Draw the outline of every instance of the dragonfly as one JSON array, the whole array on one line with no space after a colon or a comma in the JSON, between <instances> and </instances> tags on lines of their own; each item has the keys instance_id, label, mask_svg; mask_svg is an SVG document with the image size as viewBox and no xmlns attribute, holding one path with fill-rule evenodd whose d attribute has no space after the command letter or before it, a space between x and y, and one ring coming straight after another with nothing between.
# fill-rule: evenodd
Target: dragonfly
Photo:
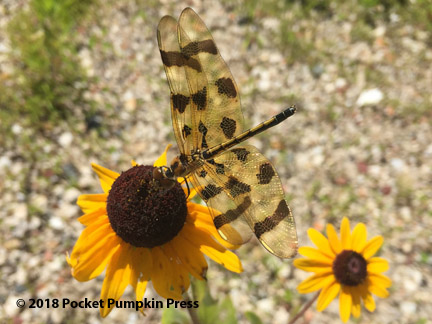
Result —
<instances>
[{"instance_id":1,"label":"dragonfly","mask_svg":"<svg viewBox=\"0 0 432 324\"><path fill-rule=\"evenodd\" d=\"M238 88L229 68L221 56L213 38L205 24L192 8L187 8L182 11L178 21L170 16L164 16L160 21L157 31L157 38L164 69L169 83L172 125L180 153L169 165L155 169L153 178L168 186L176 182L178 178L184 178L190 181L209 208L215 226L222 238L235 245L242 245L255 235L263 246L271 253L280 258L291 258L296 254L298 242L294 218L285 198L280 179L275 169L268 159L260 153L256 147L242 143L247 139L280 123L295 113L295 106L290 107L266 121L245 131Z\"/></svg>"}]
</instances>

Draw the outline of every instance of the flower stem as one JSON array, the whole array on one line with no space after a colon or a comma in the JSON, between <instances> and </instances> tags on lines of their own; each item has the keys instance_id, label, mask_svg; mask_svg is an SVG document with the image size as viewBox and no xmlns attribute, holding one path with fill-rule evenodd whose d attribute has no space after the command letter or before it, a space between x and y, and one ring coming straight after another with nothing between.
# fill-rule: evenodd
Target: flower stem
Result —
<instances>
[{"instance_id":1,"label":"flower stem","mask_svg":"<svg viewBox=\"0 0 432 324\"><path fill-rule=\"evenodd\" d=\"M288 324L292 324L296 322L299 318L303 316L307 309L310 308L310 307L318 297L320 292L319 290L315 295L309 302L305 304L301 310L293 319L288 322Z\"/></svg>"},{"instance_id":2,"label":"flower stem","mask_svg":"<svg viewBox=\"0 0 432 324\"><path fill-rule=\"evenodd\" d=\"M201 323L196 312L195 308L190 308L188 307L187 309L190 317L193 324L199 324ZM185 292L183 294L183 299L186 301L190 301L189 293Z\"/></svg>"}]
</instances>

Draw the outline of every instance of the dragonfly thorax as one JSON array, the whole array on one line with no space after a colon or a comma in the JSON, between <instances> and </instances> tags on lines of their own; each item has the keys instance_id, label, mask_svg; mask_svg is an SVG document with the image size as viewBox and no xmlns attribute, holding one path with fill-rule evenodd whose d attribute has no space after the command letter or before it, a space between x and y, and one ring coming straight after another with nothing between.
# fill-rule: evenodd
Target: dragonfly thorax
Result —
<instances>
[{"instance_id":1,"label":"dragonfly thorax","mask_svg":"<svg viewBox=\"0 0 432 324\"><path fill-rule=\"evenodd\" d=\"M176 156L171 162L169 169L167 172L167 176L170 176L176 178L181 177L185 177L188 173L186 161L182 161L180 157Z\"/></svg>"}]
</instances>

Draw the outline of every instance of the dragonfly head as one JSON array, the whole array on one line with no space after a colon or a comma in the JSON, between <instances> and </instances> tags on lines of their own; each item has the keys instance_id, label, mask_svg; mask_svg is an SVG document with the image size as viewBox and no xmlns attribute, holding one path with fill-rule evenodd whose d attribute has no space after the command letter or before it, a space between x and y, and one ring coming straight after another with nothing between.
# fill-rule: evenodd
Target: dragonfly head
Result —
<instances>
[{"instance_id":1,"label":"dragonfly head","mask_svg":"<svg viewBox=\"0 0 432 324\"><path fill-rule=\"evenodd\" d=\"M176 183L177 182L170 168L165 166L161 166L163 167L155 167L153 170L153 177L154 181L158 183L160 187L167 190L172 188Z\"/></svg>"},{"instance_id":2,"label":"dragonfly head","mask_svg":"<svg viewBox=\"0 0 432 324\"><path fill-rule=\"evenodd\" d=\"M175 157L172 161L169 167L165 166L157 167L153 170L153 179L159 183L159 185L165 189L169 189L173 187L179 177L185 177L187 173L187 170L181 162L179 157Z\"/></svg>"}]
</instances>

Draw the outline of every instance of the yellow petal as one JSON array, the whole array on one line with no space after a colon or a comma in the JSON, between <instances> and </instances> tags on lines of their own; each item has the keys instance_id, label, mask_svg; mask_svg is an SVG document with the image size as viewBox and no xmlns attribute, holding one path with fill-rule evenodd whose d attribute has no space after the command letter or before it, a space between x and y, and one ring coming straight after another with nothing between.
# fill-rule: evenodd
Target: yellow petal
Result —
<instances>
[{"instance_id":1,"label":"yellow petal","mask_svg":"<svg viewBox=\"0 0 432 324\"><path fill-rule=\"evenodd\" d=\"M227 269L231 271L239 273L243 271L241 263L239 259L236 255L219 244L213 238L203 231L186 223L183 228L182 232L184 238L194 245L199 247L200 251L216 262L222 265Z\"/></svg>"},{"instance_id":2,"label":"yellow petal","mask_svg":"<svg viewBox=\"0 0 432 324\"><path fill-rule=\"evenodd\" d=\"M330 246L332 250L335 255L339 254L342 250L342 246L335 229L332 224L327 224L326 229L327 235L329 242Z\"/></svg>"},{"instance_id":3,"label":"yellow petal","mask_svg":"<svg viewBox=\"0 0 432 324\"><path fill-rule=\"evenodd\" d=\"M222 245L227 248L231 250L236 249L240 246L234 245L228 242L221 237L219 233L216 229L214 225L213 221L208 208L202 205L193 203L188 203L188 216L186 222L206 232L212 236Z\"/></svg>"},{"instance_id":4,"label":"yellow petal","mask_svg":"<svg viewBox=\"0 0 432 324\"><path fill-rule=\"evenodd\" d=\"M373 312L376 308L375 300L371 294L367 294L363 300L364 305L366 309L370 312Z\"/></svg>"},{"instance_id":5,"label":"yellow petal","mask_svg":"<svg viewBox=\"0 0 432 324\"><path fill-rule=\"evenodd\" d=\"M333 278L332 277L333 280L329 285L323 288L318 298L317 303L317 310L320 311L324 310L330 303L333 299L335 299L339 292L341 288L341 285Z\"/></svg>"},{"instance_id":6,"label":"yellow petal","mask_svg":"<svg viewBox=\"0 0 432 324\"><path fill-rule=\"evenodd\" d=\"M302 294L310 293L311 292L316 291L330 285L335 279L333 274L330 270L329 272L319 273L321 274L315 274L311 276L299 284L297 288L297 291Z\"/></svg>"},{"instance_id":7,"label":"yellow petal","mask_svg":"<svg viewBox=\"0 0 432 324\"><path fill-rule=\"evenodd\" d=\"M372 312L374 311L376 307L374 298L368 290L368 286L366 282L365 284L360 285L359 288L361 293L361 297L363 301L365 307L368 311Z\"/></svg>"},{"instance_id":8,"label":"yellow petal","mask_svg":"<svg viewBox=\"0 0 432 324\"><path fill-rule=\"evenodd\" d=\"M170 148L173 145L169 144L168 144L165 149L162 155L155 161L153 166L156 167L168 166L167 165L167 152Z\"/></svg>"},{"instance_id":9,"label":"yellow petal","mask_svg":"<svg viewBox=\"0 0 432 324\"><path fill-rule=\"evenodd\" d=\"M343 219L341 225L341 239L342 249L347 250L351 250L352 248L352 243L350 230L350 226L349 221L347 217L343 217Z\"/></svg>"},{"instance_id":10,"label":"yellow petal","mask_svg":"<svg viewBox=\"0 0 432 324\"><path fill-rule=\"evenodd\" d=\"M352 305L351 312L355 318L356 318L360 317L361 313L361 300L360 295L361 297L360 291L355 291L360 289L355 289L358 287L353 287L351 288L352 294Z\"/></svg>"},{"instance_id":11,"label":"yellow petal","mask_svg":"<svg viewBox=\"0 0 432 324\"><path fill-rule=\"evenodd\" d=\"M383 242L383 237L381 236L376 236L367 242L363 250L363 251L360 252L366 260L367 260L373 256L379 249L382 246Z\"/></svg>"},{"instance_id":12,"label":"yellow petal","mask_svg":"<svg viewBox=\"0 0 432 324\"><path fill-rule=\"evenodd\" d=\"M373 273L368 275L368 279L370 284L384 288L388 288L392 285L392 281L388 277L381 274L375 273Z\"/></svg>"},{"instance_id":13,"label":"yellow petal","mask_svg":"<svg viewBox=\"0 0 432 324\"><path fill-rule=\"evenodd\" d=\"M188 203L188 208L190 216L189 220L193 223L196 221L200 220L205 221L209 224L213 224L213 221L208 207L200 204L192 203Z\"/></svg>"},{"instance_id":14,"label":"yellow petal","mask_svg":"<svg viewBox=\"0 0 432 324\"><path fill-rule=\"evenodd\" d=\"M119 300L128 284L130 283L131 273L131 266L132 260L130 259L132 246L129 244L122 244L120 248L114 253L108 265L104 281L103 282L101 294L101 299L105 301L105 307L100 309L101 316L104 317L108 315L114 307L114 305L108 306L108 299L114 299L115 301Z\"/></svg>"},{"instance_id":15,"label":"yellow petal","mask_svg":"<svg viewBox=\"0 0 432 324\"><path fill-rule=\"evenodd\" d=\"M120 246L122 241L112 230L109 224L107 224L95 229L90 226L85 229L76 243L68 262L72 267L72 275L79 281L87 281L96 277L104 270L111 257Z\"/></svg>"},{"instance_id":16,"label":"yellow petal","mask_svg":"<svg viewBox=\"0 0 432 324\"><path fill-rule=\"evenodd\" d=\"M88 226L95 222L97 222L102 218L104 219L108 217L105 208L101 208L89 213L83 215L78 218L78 221L82 224L86 226Z\"/></svg>"},{"instance_id":17,"label":"yellow petal","mask_svg":"<svg viewBox=\"0 0 432 324\"><path fill-rule=\"evenodd\" d=\"M355 252L359 252L360 253L363 249L366 243L367 235L367 231L366 226L362 223L358 223L354 228L352 234L352 248Z\"/></svg>"},{"instance_id":18,"label":"yellow petal","mask_svg":"<svg viewBox=\"0 0 432 324\"><path fill-rule=\"evenodd\" d=\"M315 260L301 258L299 259L295 259L293 263L295 267L308 272L322 273L326 272L331 271L332 268L333 267L326 262L322 262Z\"/></svg>"},{"instance_id":19,"label":"yellow petal","mask_svg":"<svg viewBox=\"0 0 432 324\"><path fill-rule=\"evenodd\" d=\"M115 180L120 174L118 173L103 167L93 163L91 164L93 169L97 174L100 180L102 188L105 193L109 192Z\"/></svg>"},{"instance_id":20,"label":"yellow petal","mask_svg":"<svg viewBox=\"0 0 432 324\"><path fill-rule=\"evenodd\" d=\"M169 242L162 247L163 251L167 257L173 270L173 275L171 285L172 290L174 290L178 295L182 296L183 293L188 290L190 284L189 273L184 265L181 260L173 249L172 242Z\"/></svg>"},{"instance_id":21,"label":"yellow petal","mask_svg":"<svg viewBox=\"0 0 432 324\"><path fill-rule=\"evenodd\" d=\"M181 233L172 240L172 246L177 254L184 265L193 276L198 279L203 280L207 270L208 266L206 261L203 255L198 248L194 246L188 241L182 237Z\"/></svg>"},{"instance_id":22,"label":"yellow petal","mask_svg":"<svg viewBox=\"0 0 432 324\"><path fill-rule=\"evenodd\" d=\"M131 160L131 164L133 168L134 167L138 165L138 164L135 160Z\"/></svg>"},{"instance_id":23,"label":"yellow petal","mask_svg":"<svg viewBox=\"0 0 432 324\"><path fill-rule=\"evenodd\" d=\"M355 318L359 318L361 313L361 298L360 287L358 286L353 286L355 287L350 287L351 293L352 303L351 308L351 312Z\"/></svg>"},{"instance_id":24,"label":"yellow petal","mask_svg":"<svg viewBox=\"0 0 432 324\"><path fill-rule=\"evenodd\" d=\"M367 271L369 274L374 273L379 273L387 271L389 269L389 265L387 260L383 258L377 257L372 257L366 262L368 262L367 267Z\"/></svg>"},{"instance_id":25,"label":"yellow petal","mask_svg":"<svg viewBox=\"0 0 432 324\"><path fill-rule=\"evenodd\" d=\"M310 247L300 247L298 251L301 255L306 257L310 259L313 259L321 263L325 263L329 265L333 265L333 258L331 258L326 255L320 250Z\"/></svg>"},{"instance_id":26,"label":"yellow petal","mask_svg":"<svg viewBox=\"0 0 432 324\"><path fill-rule=\"evenodd\" d=\"M84 194L79 196L77 202L78 205L84 213L90 213L102 208L105 209L106 207L106 203L108 195L105 193L101 194Z\"/></svg>"},{"instance_id":27,"label":"yellow petal","mask_svg":"<svg viewBox=\"0 0 432 324\"><path fill-rule=\"evenodd\" d=\"M340 318L344 323L347 322L350 316L352 305L352 297L350 292L350 288L346 286L342 286L342 287L339 298Z\"/></svg>"},{"instance_id":28,"label":"yellow petal","mask_svg":"<svg viewBox=\"0 0 432 324\"><path fill-rule=\"evenodd\" d=\"M386 298L389 296L389 292L384 288L381 286L374 284L370 284L368 287L369 292L381 298Z\"/></svg>"},{"instance_id":29,"label":"yellow petal","mask_svg":"<svg viewBox=\"0 0 432 324\"><path fill-rule=\"evenodd\" d=\"M151 249L152 258L153 260L152 279L153 286L157 293L161 296L166 299L171 298L179 301L182 297L172 286L174 279L174 270L172 265L167 257L161 248L162 247L156 247Z\"/></svg>"},{"instance_id":30,"label":"yellow petal","mask_svg":"<svg viewBox=\"0 0 432 324\"><path fill-rule=\"evenodd\" d=\"M131 252L131 259L132 261L131 266L132 270L131 275L131 283L135 291L137 301L142 301L143 299L147 284L151 277L152 266L153 262L151 254L149 248L133 248Z\"/></svg>"},{"instance_id":31,"label":"yellow petal","mask_svg":"<svg viewBox=\"0 0 432 324\"><path fill-rule=\"evenodd\" d=\"M330 258L333 259L335 256L332 249L331 248L328 239L321 233L315 229L314 228L310 228L307 232L310 239L321 252Z\"/></svg>"}]
</instances>

